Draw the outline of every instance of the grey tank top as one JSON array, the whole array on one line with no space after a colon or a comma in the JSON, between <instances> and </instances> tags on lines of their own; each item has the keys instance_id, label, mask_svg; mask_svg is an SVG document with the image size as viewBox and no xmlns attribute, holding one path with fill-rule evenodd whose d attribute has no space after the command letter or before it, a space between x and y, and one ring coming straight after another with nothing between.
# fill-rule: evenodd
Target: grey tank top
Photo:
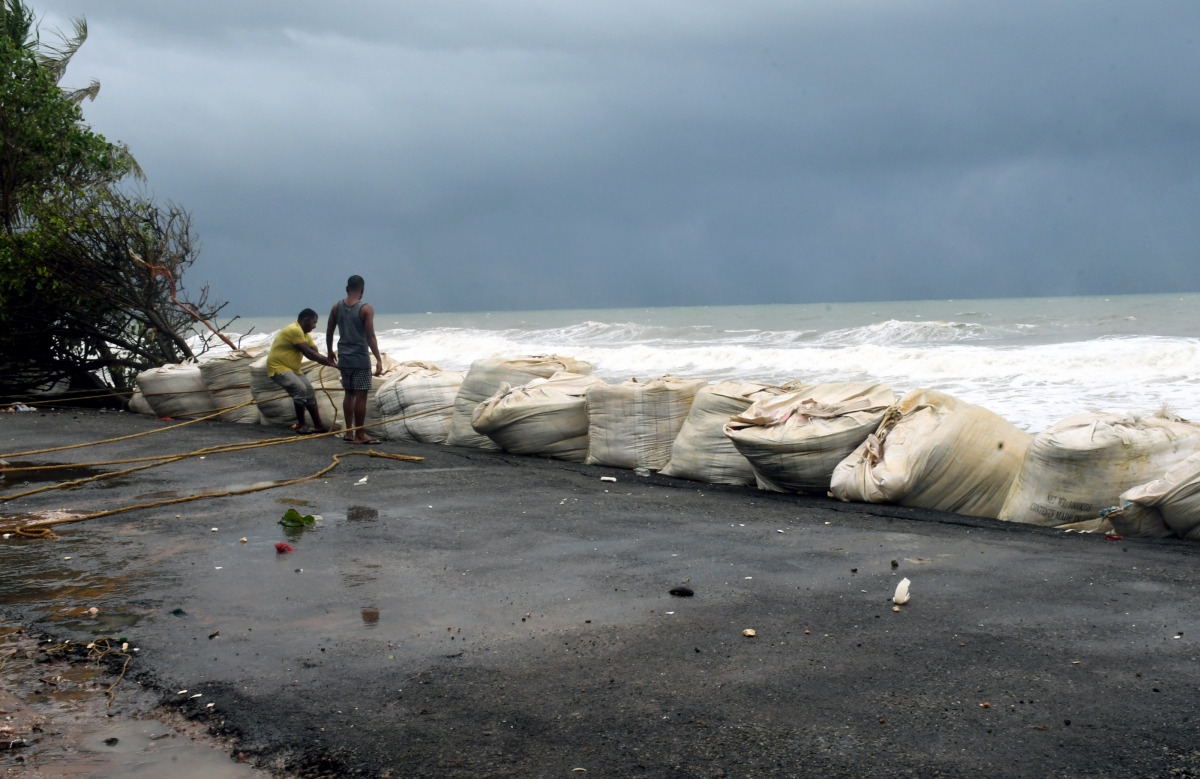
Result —
<instances>
[{"instance_id":1,"label":"grey tank top","mask_svg":"<svg viewBox=\"0 0 1200 779\"><path fill-rule=\"evenodd\" d=\"M338 366L346 368L371 368L370 357L361 311L364 301L360 300L352 306L347 306L344 300L338 300L337 321L339 336L337 348Z\"/></svg>"}]
</instances>

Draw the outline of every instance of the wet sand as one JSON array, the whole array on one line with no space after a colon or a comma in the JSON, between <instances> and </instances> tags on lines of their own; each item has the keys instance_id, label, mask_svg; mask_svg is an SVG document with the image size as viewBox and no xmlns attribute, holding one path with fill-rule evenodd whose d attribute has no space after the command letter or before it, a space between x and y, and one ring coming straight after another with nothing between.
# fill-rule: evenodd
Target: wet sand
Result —
<instances>
[{"instance_id":1,"label":"wet sand","mask_svg":"<svg viewBox=\"0 0 1200 779\"><path fill-rule=\"evenodd\" d=\"M824 776L1188 776L1200 773L1194 739L1200 659L1200 547L1180 542L1121 541L893 507L853 505L449 447L385 444L379 450L427 457L421 464L353 457L321 481L250 495L133 512L60 529L57 541L0 541L0 600L6 617L63 638L127 635L141 650L129 676L187 717L196 717L251 762L305 776L723 777ZM4 504L3 514L98 509L315 472L348 445L326 440L187 461L67 492L52 492ZM87 441L164 425L124 413L54 412L0 416L0 452ZM275 429L208 423L108 446L20 459L72 463L177 451L274 435ZM289 506L322 517L313 529L286 529L276 523ZM889 598L901 576L912 579L912 602L896 614ZM690 599L667 594L682 583L696 591ZM295 553L277 555L276 542L292 543Z\"/></svg>"}]
</instances>

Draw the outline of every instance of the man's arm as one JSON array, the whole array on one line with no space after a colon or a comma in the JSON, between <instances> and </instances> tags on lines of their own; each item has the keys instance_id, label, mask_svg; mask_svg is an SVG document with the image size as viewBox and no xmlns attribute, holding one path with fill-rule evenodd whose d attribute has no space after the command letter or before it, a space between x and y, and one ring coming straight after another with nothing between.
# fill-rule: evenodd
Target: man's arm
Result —
<instances>
[{"instance_id":1,"label":"man's arm","mask_svg":"<svg viewBox=\"0 0 1200 779\"><path fill-rule=\"evenodd\" d=\"M336 354L334 350L334 337L337 326L337 320L338 304L335 303L328 318L326 335L327 345L327 351L332 359L336 360Z\"/></svg>"},{"instance_id":2,"label":"man's arm","mask_svg":"<svg viewBox=\"0 0 1200 779\"><path fill-rule=\"evenodd\" d=\"M332 367L337 367L336 362L331 359L324 356L316 349L306 343L301 343L297 345L298 350L308 359L318 363Z\"/></svg>"},{"instance_id":3,"label":"man's arm","mask_svg":"<svg viewBox=\"0 0 1200 779\"><path fill-rule=\"evenodd\" d=\"M376 336L373 325L373 319L374 315L373 308L368 304L362 307L361 312L362 319L367 340L370 348L376 360L376 369L374 375L379 376L383 374L383 361L379 350Z\"/></svg>"}]
</instances>

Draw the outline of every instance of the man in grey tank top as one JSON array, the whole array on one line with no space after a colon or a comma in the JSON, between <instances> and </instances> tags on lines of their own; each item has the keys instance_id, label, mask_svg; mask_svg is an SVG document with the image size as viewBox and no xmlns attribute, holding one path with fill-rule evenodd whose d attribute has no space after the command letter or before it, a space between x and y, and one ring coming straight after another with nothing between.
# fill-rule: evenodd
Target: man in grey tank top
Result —
<instances>
[{"instance_id":1,"label":"man in grey tank top","mask_svg":"<svg viewBox=\"0 0 1200 779\"><path fill-rule=\"evenodd\" d=\"M365 423L367 399L371 386L371 365L370 354L374 355L376 362L375 376L382 375L383 365L373 325L373 308L362 301L365 283L361 276L353 275L347 281L346 298L335 303L330 315L327 330L327 351L331 356L335 355L333 340L336 329L339 336L336 353L336 361L341 373L341 382L345 393L343 409L347 429L359 428L352 433L344 435L345 441L359 444L379 444L378 440L371 438L362 427Z\"/></svg>"}]
</instances>

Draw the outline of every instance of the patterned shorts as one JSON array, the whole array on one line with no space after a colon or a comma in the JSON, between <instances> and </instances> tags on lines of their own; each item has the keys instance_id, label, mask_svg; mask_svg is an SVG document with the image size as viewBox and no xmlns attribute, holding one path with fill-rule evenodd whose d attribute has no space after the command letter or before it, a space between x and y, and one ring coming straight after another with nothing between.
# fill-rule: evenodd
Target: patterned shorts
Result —
<instances>
[{"instance_id":1,"label":"patterned shorts","mask_svg":"<svg viewBox=\"0 0 1200 779\"><path fill-rule=\"evenodd\" d=\"M371 370L368 368L340 368L341 378L341 383L344 390L351 391L371 391Z\"/></svg>"}]
</instances>

